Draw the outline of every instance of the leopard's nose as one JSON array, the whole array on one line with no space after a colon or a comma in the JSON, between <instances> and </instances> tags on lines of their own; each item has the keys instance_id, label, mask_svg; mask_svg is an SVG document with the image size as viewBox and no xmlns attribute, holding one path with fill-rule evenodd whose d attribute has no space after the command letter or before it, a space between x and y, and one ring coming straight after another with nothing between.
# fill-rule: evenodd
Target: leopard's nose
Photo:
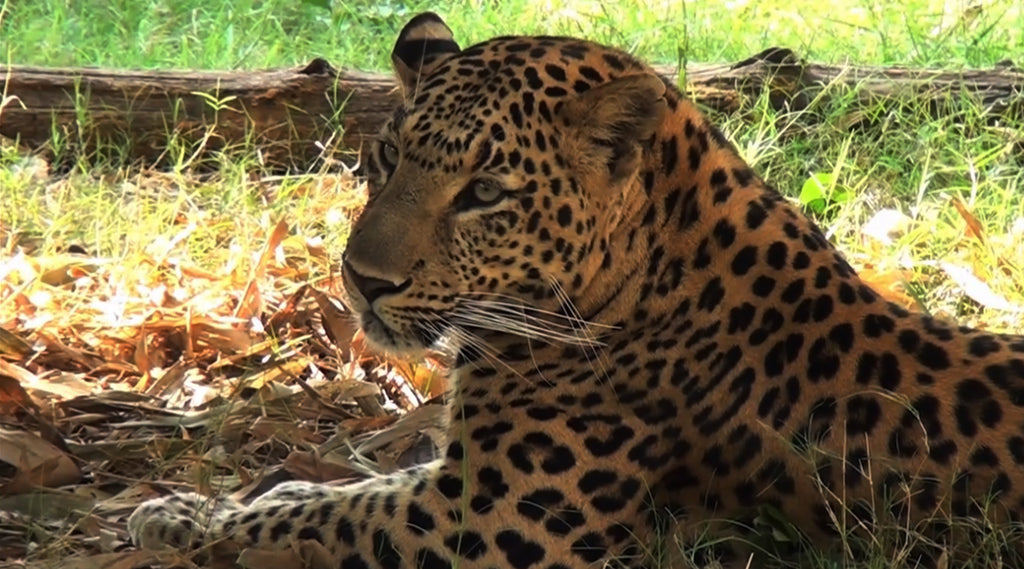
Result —
<instances>
[{"instance_id":1,"label":"leopard's nose","mask_svg":"<svg viewBox=\"0 0 1024 569\"><path fill-rule=\"evenodd\" d=\"M401 293L411 284L411 278L397 284L393 281L365 275L357 270L346 260L343 264L343 270L346 283L354 287L365 300L367 304L372 306L374 301L384 296Z\"/></svg>"}]
</instances>

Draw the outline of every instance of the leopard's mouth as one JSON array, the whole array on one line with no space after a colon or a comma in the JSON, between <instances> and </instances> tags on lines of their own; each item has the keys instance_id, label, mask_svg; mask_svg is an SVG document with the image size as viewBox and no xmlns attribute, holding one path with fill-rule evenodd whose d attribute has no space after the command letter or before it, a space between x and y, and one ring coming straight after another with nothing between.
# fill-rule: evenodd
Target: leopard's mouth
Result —
<instances>
[{"instance_id":1,"label":"leopard's mouth","mask_svg":"<svg viewBox=\"0 0 1024 569\"><path fill-rule=\"evenodd\" d=\"M386 352L401 355L420 355L425 352L436 348L444 336L443 330L437 325L424 321L411 321L401 329L389 324L371 309L359 312L359 322L365 336L371 345Z\"/></svg>"}]
</instances>

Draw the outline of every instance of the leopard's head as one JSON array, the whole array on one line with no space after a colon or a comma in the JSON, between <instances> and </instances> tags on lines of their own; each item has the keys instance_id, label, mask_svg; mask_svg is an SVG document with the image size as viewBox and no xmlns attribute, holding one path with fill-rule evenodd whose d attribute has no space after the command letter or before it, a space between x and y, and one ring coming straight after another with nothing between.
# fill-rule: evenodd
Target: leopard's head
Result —
<instances>
[{"instance_id":1,"label":"leopard's head","mask_svg":"<svg viewBox=\"0 0 1024 569\"><path fill-rule=\"evenodd\" d=\"M623 52L575 39L546 37L503 37L461 50L442 19L427 12L416 17L401 31L391 56L403 98L372 147L368 162L372 177L368 202L352 233L342 263L347 298L371 344L393 353L415 356L445 337L460 343L510 333L542 340L571 332L571 324L549 314L571 314L571 303L585 294L606 261L608 237L627 217L638 215L635 194L644 192L640 170L667 109L665 81Z\"/></svg>"}]
</instances>

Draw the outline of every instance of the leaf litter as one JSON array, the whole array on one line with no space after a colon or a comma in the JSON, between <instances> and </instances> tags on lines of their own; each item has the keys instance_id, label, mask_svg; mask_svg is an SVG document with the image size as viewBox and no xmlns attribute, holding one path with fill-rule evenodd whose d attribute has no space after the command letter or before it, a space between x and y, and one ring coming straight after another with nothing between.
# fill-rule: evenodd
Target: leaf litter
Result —
<instances>
[{"instance_id":1,"label":"leaf litter","mask_svg":"<svg viewBox=\"0 0 1024 569\"><path fill-rule=\"evenodd\" d=\"M140 258L105 258L75 253L47 254L42 247L24 246L0 222L0 567L128 569L153 566L199 566L182 554L133 551L124 527L127 517L141 501L179 491L195 491L208 495L227 493L245 501L284 481L345 482L431 460L443 430L444 412L436 397L443 391L445 368L440 359L426 365L400 364L370 353L338 294L330 256L317 235L302 235L288 219L266 220L248 249L228 243L223 265L213 270L190 263L182 245L207 219L179 219L180 230L170 237L156 235ZM297 544L293 553L247 551L240 561L249 567L316 567L324 564L323 552L308 544ZM346 216L357 213L363 190L352 175L311 178L309 192L320 192L329 183L340 187Z\"/></svg>"}]
</instances>

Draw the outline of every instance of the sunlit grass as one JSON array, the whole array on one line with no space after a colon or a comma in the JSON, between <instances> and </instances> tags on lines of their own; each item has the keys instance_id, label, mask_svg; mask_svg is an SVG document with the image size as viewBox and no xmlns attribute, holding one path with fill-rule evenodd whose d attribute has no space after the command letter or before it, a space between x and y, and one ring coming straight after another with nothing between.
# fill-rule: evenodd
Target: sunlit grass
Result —
<instances>
[{"instance_id":1,"label":"sunlit grass","mask_svg":"<svg viewBox=\"0 0 1024 569\"><path fill-rule=\"evenodd\" d=\"M250 68L298 64L322 55L338 65L369 69L387 68L390 40L411 15L427 9L439 12L466 44L504 33L550 33L580 35L624 47L657 62L739 60L770 46L786 46L814 61L894 65L988 67L1024 52L1024 8L1015 0L971 2L964 0L905 0L898 2L847 0L825 3L815 0L654 1L638 0L627 2L548 0L414 2L242 0L235 2L207 2L200 0L148 2L86 0L77 2L46 0L35 2L8 2L0 36L0 59L16 63L43 65L98 65L145 68Z\"/></svg>"}]
</instances>

